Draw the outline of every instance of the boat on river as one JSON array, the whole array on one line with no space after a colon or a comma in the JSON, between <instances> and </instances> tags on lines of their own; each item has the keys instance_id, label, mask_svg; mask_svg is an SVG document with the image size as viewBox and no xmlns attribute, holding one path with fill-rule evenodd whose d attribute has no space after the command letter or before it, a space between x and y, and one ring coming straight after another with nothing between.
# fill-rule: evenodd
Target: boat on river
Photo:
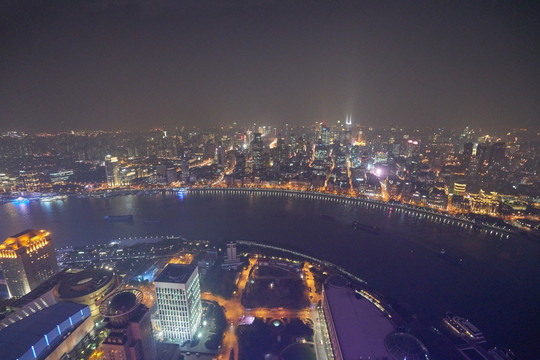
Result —
<instances>
[{"instance_id":1,"label":"boat on river","mask_svg":"<svg viewBox=\"0 0 540 360\"><path fill-rule=\"evenodd\" d=\"M161 221L161 219L146 219L145 218L144 223L160 223Z\"/></svg>"},{"instance_id":2,"label":"boat on river","mask_svg":"<svg viewBox=\"0 0 540 360\"><path fill-rule=\"evenodd\" d=\"M446 316L443 320L444 324L457 335L463 338L468 341L473 341L477 343L485 343L486 339L481 331L467 319L457 316L450 312L447 312Z\"/></svg>"},{"instance_id":3,"label":"boat on river","mask_svg":"<svg viewBox=\"0 0 540 360\"><path fill-rule=\"evenodd\" d=\"M463 263L463 259L452 256L447 253L445 249L441 249L440 253L439 251L439 256L444 259L448 260L458 265L462 265Z\"/></svg>"},{"instance_id":4,"label":"boat on river","mask_svg":"<svg viewBox=\"0 0 540 360\"><path fill-rule=\"evenodd\" d=\"M352 222L352 225L355 230L361 230L370 232L377 233L379 232L379 228L375 226L361 223L358 221L356 220Z\"/></svg>"},{"instance_id":5,"label":"boat on river","mask_svg":"<svg viewBox=\"0 0 540 360\"><path fill-rule=\"evenodd\" d=\"M112 215L108 215L104 217L105 220L110 221L132 221L133 219L133 215L115 215L117 216Z\"/></svg>"}]
</instances>

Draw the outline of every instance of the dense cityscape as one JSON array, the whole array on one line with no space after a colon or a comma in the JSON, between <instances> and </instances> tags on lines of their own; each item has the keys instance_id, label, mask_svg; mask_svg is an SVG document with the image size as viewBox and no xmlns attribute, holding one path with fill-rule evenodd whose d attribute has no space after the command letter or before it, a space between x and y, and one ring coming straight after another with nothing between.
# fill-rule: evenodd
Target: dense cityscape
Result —
<instances>
[{"instance_id":1,"label":"dense cityscape","mask_svg":"<svg viewBox=\"0 0 540 360\"><path fill-rule=\"evenodd\" d=\"M478 2L330 0L3 0L0 11L0 360L540 360L540 125L540 3L536 1Z\"/></svg>"},{"instance_id":2,"label":"dense cityscape","mask_svg":"<svg viewBox=\"0 0 540 360\"><path fill-rule=\"evenodd\" d=\"M426 325L420 325L392 307L381 295L373 295L363 281L336 265L298 253L241 243L243 255L237 255L236 242L190 241L180 236L119 240L107 244L54 250L53 241L46 230L29 230L8 238L1 246L0 260L10 299L4 302L2 325L8 329L0 339L4 347L35 321L54 327L65 318L45 314L44 308L56 308L55 313L66 313L71 325L73 313L82 314L66 335L58 328L63 340L51 347L48 335L43 334L47 345L22 341L7 358L46 358L121 359L164 359L191 358L256 359L273 352L286 359L346 359L360 352L373 358L415 359L478 356L488 359L511 359L511 350L486 349L482 333L464 318L450 314L444 319L447 333L426 334ZM243 130L234 125L214 131L157 129L146 132L74 132L55 134L8 132L2 135L2 201L18 206L34 202L62 202L71 197L82 198L147 195L160 192L179 193L234 190L255 193L273 191L331 199L353 204L358 201L441 216L507 238L522 235L538 242L539 204L537 175L539 135L520 128L498 137L467 128L461 131L426 131L356 126L348 115L343 122L330 125L324 122L311 127L278 129L264 126ZM366 326L378 329L365 346L357 347L345 334L349 326ZM336 319L356 311L369 317L380 310L387 320L357 321ZM378 228L363 221L353 221L353 228L376 235ZM132 214L105 215L105 222L133 221ZM364 299L368 305L342 303L349 292ZM440 256L461 266L462 261L442 250ZM274 326L279 329L277 343L271 330ZM331 215L321 215L321 220L335 221ZM146 223L160 223L161 219L145 219ZM449 339L457 335L464 344ZM73 344L68 352L66 342Z\"/></svg>"},{"instance_id":3,"label":"dense cityscape","mask_svg":"<svg viewBox=\"0 0 540 360\"><path fill-rule=\"evenodd\" d=\"M0 140L1 158L0 189L3 201L50 201L67 196L105 196L124 191L140 191L190 187L269 188L328 193L424 207L452 214L462 214L490 220L500 226L536 232L539 225L540 192L538 180L540 133L526 129L513 129L503 134L467 128L461 130L380 128L357 125L348 114L343 120L330 125L325 122L308 127L291 127L277 128L253 125L250 129L243 129L235 124L215 130L175 128L170 130L165 128L144 132L70 132L57 134L6 132Z\"/></svg>"}]
</instances>

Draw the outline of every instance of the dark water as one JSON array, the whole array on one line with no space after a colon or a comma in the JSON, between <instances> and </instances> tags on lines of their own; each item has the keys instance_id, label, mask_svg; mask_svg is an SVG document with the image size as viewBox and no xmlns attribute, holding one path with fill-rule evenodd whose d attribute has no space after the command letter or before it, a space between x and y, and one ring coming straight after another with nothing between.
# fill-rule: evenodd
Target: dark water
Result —
<instances>
[{"instance_id":1,"label":"dark water","mask_svg":"<svg viewBox=\"0 0 540 360\"><path fill-rule=\"evenodd\" d=\"M28 228L43 228L52 232L56 247L104 242L121 237L178 234L194 239L252 240L297 249L305 253L337 263L365 280L385 296L397 299L403 307L417 314L419 318L439 327L446 310L467 317L484 332L490 343L511 348L525 359L539 358L540 348L540 245L519 236L501 239L497 236L487 236L452 225L448 225L395 211L391 212L375 207L343 205L314 200L276 198L254 195L208 195L188 194L182 199L172 195L138 196L120 196L103 199L71 199L49 203L7 204L0 206L0 236L4 238ZM378 234L354 230L350 223L356 219L382 228ZM106 222L102 217L109 215L134 214L134 222ZM464 259L461 267L436 255L444 247L451 256ZM144 219L162 219L157 223L145 223ZM320 214L336 217L334 221Z\"/></svg>"}]
</instances>

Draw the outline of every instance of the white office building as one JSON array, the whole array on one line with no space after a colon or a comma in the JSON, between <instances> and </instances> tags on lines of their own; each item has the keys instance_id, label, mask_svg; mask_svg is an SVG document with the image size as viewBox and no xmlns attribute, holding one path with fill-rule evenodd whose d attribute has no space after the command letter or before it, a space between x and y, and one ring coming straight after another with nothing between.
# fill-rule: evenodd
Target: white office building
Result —
<instances>
[{"instance_id":1,"label":"white office building","mask_svg":"<svg viewBox=\"0 0 540 360\"><path fill-rule=\"evenodd\" d=\"M200 324L202 315L200 285L198 270L198 266L175 264L168 264L165 268L154 281L155 287L159 318L164 340L183 343L196 337Z\"/></svg>"}]
</instances>

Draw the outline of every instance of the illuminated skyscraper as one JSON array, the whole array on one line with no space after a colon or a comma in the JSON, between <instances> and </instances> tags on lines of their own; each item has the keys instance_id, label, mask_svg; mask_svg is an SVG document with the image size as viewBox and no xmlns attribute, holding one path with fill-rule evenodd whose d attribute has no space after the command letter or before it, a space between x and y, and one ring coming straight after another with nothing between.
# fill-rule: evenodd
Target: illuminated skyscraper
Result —
<instances>
[{"instance_id":1,"label":"illuminated skyscraper","mask_svg":"<svg viewBox=\"0 0 540 360\"><path fill-rule=\"evenodd\" d=\"M351 146L352 144L352 115L347 115L345 123L345 145L347 146Z\"/></svg>"},{"instance_id":2,"label":"illuminated skyscraper","mask_svg":"<svg viewBox=\"0 0 540 360\"><path fill-rule=\"evenodd\" d=\"M202 313L200 288L198 266L175 264L168 264L165 268L154 281L159 317L163 336L166 340L183 342L194 339L201 321Z\"/></svg>"},{"instance_id":3,"label":"illuminated skyscraper","mask_svg":"<svg viewBox=\"0 0 540 360\"><path fill-rule=\"evenodd\" d=\"M466 190L466 184L459 183L455 182L453 188L453 194L457 196L461 196L465 194Z\"/></svg>"},{"instance_id":4,"label":"illuminated skyscraper","mask_svg":"<svg viewBox=\"0 0 540 360\"><path fill-rule=\"evenodd\" d=\"M324 146L328 146L330 143L330 138L329 129L324 120L321 124L320 137L321 141Z\"/></svg>"},{"instance_id":5,"label":"illuminated skyscraper","mask_svg":"<svg viewBox=\"0 0 540 360\"><path fill-rule=\"evenodd\" d=\"M27 230L6 239L0 246L0 265L6 281L9 293L11 297L20 297L26 294L35 288L41 283L54 275L58 268L57 262L50 234L44 230Z\"/></svg>"},{"instance_id":6,"label":"illuminated skyscraper","mask_svg":"<svg viewBox=\"0 0 540 360\"><path fill-rule=\"evenodd\" d=\"M105 158L105 166L107 183L108 187L114 187L119 185L118 172L118 167L117 165L118 161L117 157L112 157L111 155L107 155Z\"/></svg>"},{"instance_id":7,"label":"illuminated skyscraper","mask_svg":"<svg viewBox=\"0 0 540 360\"><path fill-rule=\"evenodd\" d=\"M187 151L184 151L181 157L181 173L182 179L185 183L189 183L190 179L189 162L189 155Z\"/></svg>"}]
</instances>

